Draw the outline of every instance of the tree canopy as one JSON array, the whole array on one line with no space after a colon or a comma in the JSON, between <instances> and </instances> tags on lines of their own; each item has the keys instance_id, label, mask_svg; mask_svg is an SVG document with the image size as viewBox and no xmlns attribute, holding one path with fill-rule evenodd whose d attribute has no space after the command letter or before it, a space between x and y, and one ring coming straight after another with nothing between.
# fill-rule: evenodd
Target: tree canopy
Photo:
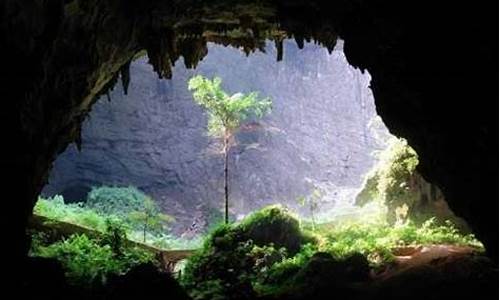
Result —
<instances>
[{"instance_id":1,"label":"tree canopy","mask_svg":"<svg viewBox=\"0 0 500 300\"><path fill-rule=\"evenodd\" d=\"M195 102L208 110L208 130L210 135L217 137L222 137L226 134L231 134L240 127L241 123L251 117L260 118L271 110L272 103L269 98L259 99L257 92L252 92L247 94L237 93L230 95L223 90L221 86L222 81L218 76L211 79L198 75L189 80L188 88L192 91Z\"/></svg>"}]
</instances>

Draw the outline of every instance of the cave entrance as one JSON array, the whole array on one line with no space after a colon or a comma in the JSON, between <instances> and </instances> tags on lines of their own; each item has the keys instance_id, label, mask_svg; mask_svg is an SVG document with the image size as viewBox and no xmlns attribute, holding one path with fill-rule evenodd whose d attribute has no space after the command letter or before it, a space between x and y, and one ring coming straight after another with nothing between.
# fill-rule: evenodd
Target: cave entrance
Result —
<instances>
[{"instance_id":1,"label":"cave entrance","mask_svg":"<svg viewBox=\"0 0 500 300\"><path fill-rule=\"evenodd\" d=\"M390 164L395 155L414 155L415 165L419 162L416 154L387 152L414 151L390 134L377 113L370 87L370 75L350 66L343 53L343 41L339 40L333 52L310 42L301 49L291 40L285 40L281 54L270 41L261 50L249 56L234 48L211 44L208 48L210 54L193 71L180 63L173 68L173 78L169 80L158 78L148 63L147 55L138 55L131 65L130 74L132 80L129 87L118 86L97 102L83 126L82 151L71 145L56 161L48 183L43 190L42 197L62 197L66 203L85 202L88 197L122 197L128 193L133 200L147 194L159 205L162 211L174 217L171 229L174 234L194 236L205 231L221 214L223 193L220 142L207 136L205 112L192 101L192 94L187 88L189 79L197 74L222 78L224 88L232 92L257 91L273 100L272 113L260 121L243 124L230 155L230 215L233 220L239 220L249 213L265 206L279 203L302 217L320 222L343 222L354 219L375 220L386 217L388 207L374 200L376 190L377 164ZM401 179L399 194L410 188L412 200L394 204L391 220L397 219L394 211L398 207L398 218L412 210L425 211L428 216L434 213L443 218L453 217L439 190L418 176ZM283 61L277 62L275 56L283 55Z\"/></svg>"},{"instance_id":2,"label":"cave entrance","mask_svg":"<svg viewBox=\"0 0 500 300\"><path fill-rule=\"evenodd\" d=\"M180 63L173 69L173 79L167 80L158 78L148 63L147 55L133 61L130 70L131 82L126 95L121 85L98 101L83 126L82 151L71 145L56 161L49 180L42 193L44 197L63 196L66 202L83 201L86 197L81 193L100 186L133 187L150 196L161 205L163 211L176 217L171 229L177 234L185 233L193 224L199 230L204 230L221 209L223 168L219 141L206 135L206 113L192 101L192 94L187 88L189 78L199 73L207 77L219 76L223 81L223 87L232 93L256 91L273 100L273 112L258 122L247 122L239 132L230 156L230 178L231 218L238 219L263 206L279 203L306 217L311 214L310 204L300 202L318 198L317 220L323 220L356 214L356 210L349 211L366 175L377 161L376 153L387 147L391 136L376 112L373 96L369 87L370 75L350 66L343 53L341 40L331 54L323 47L310 43L299 49L293 40L285 40L283 47L283 61L276 62L277 48L269 42L264 49L249 56L234 48L227 48L213 44L209 45L209 54L194 70L188 69Z\"/></svg>"},{"instance_id":3,"label":"cave entrance","mask_svg":"<svg viewBox=\"0 0 500 300\"><path fill-rule=\"evenodd\" d=\"M370 86L370 75L352 67L347 61L340 40L332 52L309 42L301 49L291 40L284 40L282 62L276 62L277 50L273 44L267 43L260 52L247 56L237 49L208 44L209 55L193 70L179 64L173 68L173 78L169 80L158 78L145 55L139 55L130 65L130 85L117 87L99 100L83 125L81 151L72 146L59 156L35 210L36 214L101 231L126 232L131 242L165 251L176 249L181 252L161 253L165 267L175 271L175 263L191 255L190 249L201 247L203 237L222 221L224 192L223 181L224 171L220 140L207 135L207 113L193 101L192 92L188 90L188 80L196 75L221 78L223 88L231 93L258 91L260 95L272 99L272 112L261 119L244 123L236 135L229 156L229 211L232 222L237 223L253 212L269 205L278 204L286 211L300 217L302 229L314 232L327 232L352 225L377 226L381 224L408 226L394 233L391 246L395 246L407 231L415 234L403 243L410 243L423 236L416 224L429 228L452 219L460 231L445 227L432 227L433 233L449 237L461 232L468 233L467 225L450 211L439 189L425 181L417 172L418 156L404 141L391 135L378 115ZM343 238L361 233L350 229L339 233ZM121 229L110 221L114 217L126 225ZM371 257L373 263L382 258L380 252ZM475 243L473 239L464 238L460 241ZM367 249L349 245L353 249L363 251Z\"/></svg>"}]
</instances>

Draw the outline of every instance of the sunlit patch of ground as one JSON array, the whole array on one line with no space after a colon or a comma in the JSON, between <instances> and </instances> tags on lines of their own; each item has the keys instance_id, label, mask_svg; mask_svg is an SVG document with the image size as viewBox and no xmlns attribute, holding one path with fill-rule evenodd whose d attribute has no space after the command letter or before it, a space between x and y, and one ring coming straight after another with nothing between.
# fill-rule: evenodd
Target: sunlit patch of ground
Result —
<instances>
[{"instance_id":1,"label":"sunlit patch of ground","mask_svg":"<svg viewBox=\"0 0 500 300\"><path fill-rule=\"evenodd\" d=\"M459 245L421 245L417 246L407 246L393 249L394 258L394 262L386 267L382 272L372 273L372 279L383 280L398 275L413 268L427 265L431 266L441 264L445 262L451 262L459 258L463 258L472 255L478 251L472 247Z\"/></svg>"}]
</instances>

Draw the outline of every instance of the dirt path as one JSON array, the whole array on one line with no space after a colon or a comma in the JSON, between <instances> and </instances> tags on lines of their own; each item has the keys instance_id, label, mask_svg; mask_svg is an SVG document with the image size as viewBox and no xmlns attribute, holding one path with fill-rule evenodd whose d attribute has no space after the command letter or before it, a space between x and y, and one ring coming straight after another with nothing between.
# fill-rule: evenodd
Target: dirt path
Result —
<instances>
[{"instance_id":1,"label":"dirt path","mask_svg":"<svg viewBox=\"0 0 500 300\"><path fill-rule=\"evenodd\" d=\"M397 275L410 269L425 265L432 265L444 260L452 260L461 257L470 255L478 251L470 246L445 245L428 245L424 246L408 246L394 249L395 260L394 263L382 272L372 276L378 279L386 279Z\"/></svg>"}]
</instances>

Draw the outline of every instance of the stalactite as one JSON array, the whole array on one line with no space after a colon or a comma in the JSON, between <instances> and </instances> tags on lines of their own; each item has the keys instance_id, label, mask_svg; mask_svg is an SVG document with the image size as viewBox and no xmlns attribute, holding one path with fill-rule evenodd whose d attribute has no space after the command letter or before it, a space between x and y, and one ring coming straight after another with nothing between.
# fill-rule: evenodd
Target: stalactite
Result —
<instances>
[{"instance_id":1,"label":"stalactite","mask_svg":"<svg viewBox=\"0 0 500 300\"><path fill-rule=\"evenodd\" d=\"M277 50L277 62L282 61L283 57L283 39L278 38L273 41L275 41L275 45Z\"/></svg>"},{"instance_id":2,"label":"stalactite","mask_svg":"<svg viewBox=\"0 0 500 300\"><path fill-rule=\"evenodd\" d=\"M128 61L128 62L123 65L120 69L120 74L123 90L125 95L129 94L128 93L128 89L130 81L130 68L131 60ZM108 93L108 97L109 99L109 95Z\"/></svg>"},{"instance_id":3,"label":"stalactite","mask_svg":"<svg viewBox=\"0 0 500 300\"><path fill-rule=\"evenodd\" d=\"M208 54L207 41L203 36L198 38L190 38L182 39L178 44L180 54L184 57L184 61L186 68L195 68L200 61Z\"/></svg>"},{"instance_id":4,"label":"stalactite","mask_svg":"<svg viewBox=\"0 0 500 300\"><path fill-rule=\"evenodd\" d=\"M303 49L304 45L304 38L300 35L298 34L294 34L294 38L299 49Z\"/></svg>"}]
</instances>

